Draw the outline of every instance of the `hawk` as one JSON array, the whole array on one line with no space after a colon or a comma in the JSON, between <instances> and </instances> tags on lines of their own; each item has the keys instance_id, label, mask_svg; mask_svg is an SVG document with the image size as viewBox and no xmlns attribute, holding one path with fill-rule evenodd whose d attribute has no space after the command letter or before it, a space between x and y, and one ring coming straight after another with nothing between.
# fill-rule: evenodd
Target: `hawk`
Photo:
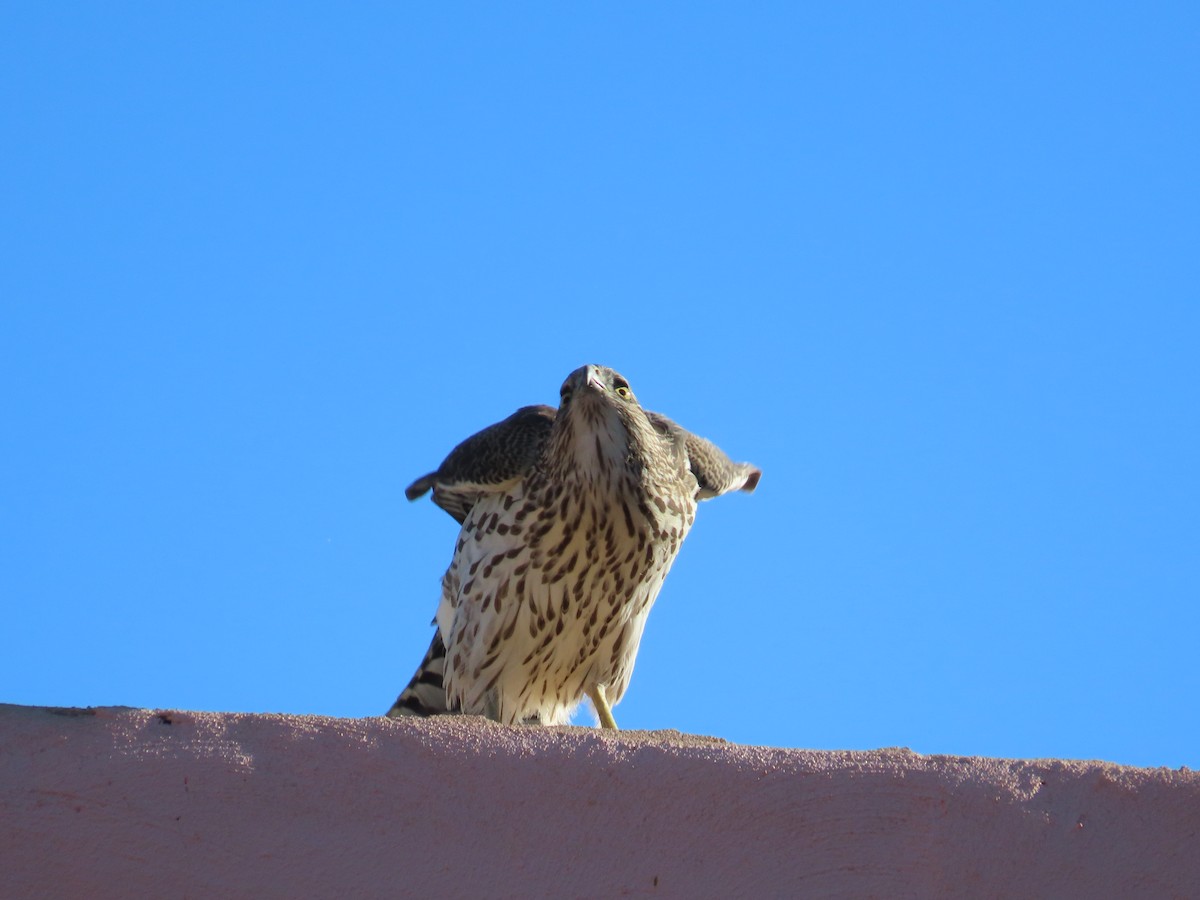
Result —
<instances>
[{"instance_id":1,"label":"hawk","mask_svg":"<svg viewBox=\"0 0 1200 900\"><path fill-rule=\"evenodd\" d=\"M435 471L416 480L405 492L410 501L427 494L462 525L443 583L432 644L416 674L386 715L393 717L454 712L482 715L502 723L563 724L585 696L591 700L602 727L617 728L611 710L626 692L648 613L694 520L698 501L736 490L753 492L762 472L748 463L733 463L720 449L661 415L642 409L625 378L609 368L589 364L572 372L561 386L559 407L530 406L460 442Z\"/></svg>"}]
</instances>

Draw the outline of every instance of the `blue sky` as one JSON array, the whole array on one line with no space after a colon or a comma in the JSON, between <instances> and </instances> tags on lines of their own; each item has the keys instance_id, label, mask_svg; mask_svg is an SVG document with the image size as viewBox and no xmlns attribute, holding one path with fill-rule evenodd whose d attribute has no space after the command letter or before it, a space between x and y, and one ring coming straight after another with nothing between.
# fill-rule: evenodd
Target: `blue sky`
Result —
<instances>
[{"instance_id":1,"label":"blue sky","mask_svg":"<svg viewBox=\"0 0 1200 900\"><path fill-rule=\"evenodd\" d=\"M1200 14L1194 4L801 4L327 5L7 4L1 13L0 413L0 593L5 611L0 700L27 704L140 706L364 716L383 713L422 655L456 526L429 502L407 504L402 490L466 435L530 402L554 403L562 377L586 361L611 365L627 376L641 400L765 470L758 493L707 502L650 619L630 691L615 713L624 728L671 728L778 746L864 749L902 744L922 753L1099 758L1140 765L1199 766L1200 484Z\"/></svg>"}]
</instances>

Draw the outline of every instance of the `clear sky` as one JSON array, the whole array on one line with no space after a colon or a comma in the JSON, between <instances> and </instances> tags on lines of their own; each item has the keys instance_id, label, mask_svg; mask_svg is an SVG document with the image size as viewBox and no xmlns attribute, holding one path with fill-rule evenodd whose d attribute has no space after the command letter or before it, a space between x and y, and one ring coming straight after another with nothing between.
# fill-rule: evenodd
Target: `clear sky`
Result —
<instances>
[{"instance_id":1,"label":"clear sky","mask_svg":"<svg viewBox=\"0 0 1200 900\"><path fill-rule=\"evenodd\" d=\"M421 657L457 527L432 504L406 502L402 490L465 436L528 403L555 403L563 376L588 361L618 368L644 402L765 470L759 492L706 502L650 618L631 689L615 715L624 728L675 728L744 742L811 748L909 747L921 753L1096 758L1141 765L1200 766L1200 5L1043 3L858 4L5 4L0 12L0 416L1 701L29 704L139 706L366 716L384 712Z\"/></svg>"}]
</instances>

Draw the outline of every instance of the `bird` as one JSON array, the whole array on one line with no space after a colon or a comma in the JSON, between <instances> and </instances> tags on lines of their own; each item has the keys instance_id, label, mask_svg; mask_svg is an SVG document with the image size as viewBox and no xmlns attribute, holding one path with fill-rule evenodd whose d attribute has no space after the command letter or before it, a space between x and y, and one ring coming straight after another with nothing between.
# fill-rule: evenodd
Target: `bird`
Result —
<instances>
[{"instance_id":1,"label":"bird","mask_svg":"<svg viewBox=\"0 0 1200 900\"><path fill-rule=\"evenodd\" d=\"M530 405L458 443L437 469L415 480L404 492L411 502L432 491L432 500L461 524L434 621L436 630L424 660L386 715L393 718L453 713L481 715L504 724L565 724L586 696L602 728L617 729L612 709L627 691L647 616L694 520L698 501L735 491L754 492L762 471L749 463L734 463L718 446L682 428L666 416L643 409L626 379L609 367L587 364L571 372L561 385L559 406Z\"/></svg>"}]
</instances>

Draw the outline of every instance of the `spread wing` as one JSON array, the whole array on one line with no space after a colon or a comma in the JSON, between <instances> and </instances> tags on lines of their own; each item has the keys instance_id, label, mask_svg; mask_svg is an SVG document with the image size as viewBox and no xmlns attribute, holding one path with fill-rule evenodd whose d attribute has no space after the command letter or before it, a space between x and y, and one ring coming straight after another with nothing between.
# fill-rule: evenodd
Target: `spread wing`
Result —
<instances>
[{"instance_id":1,"label":"spread wing","mask_svg":"<svg viewBox=\"0 0 1200 900\"><path fill-rule=\"evenodd\" d=\"M433 502L445 510L461 524L474 504L482 495L500 490L523 476L536 461L551 430L556 411L552 406L536 405L521 408L507 418L478 432L457 445L436 470L414 481L404 492L411 502L433 489Z\"/></svg>"},{"instance_id":2,"label":"spread wing","mask_svg":"<svg viewBox=\"0 0 1200 900\"><path fill-rule=\"evenodd\" d=\"M684 429L672 420L658 413L648 411L647 415L657 431L675 442L683 441L690 467L699 485L697 500L709 499L733 491L754 492L761 477L761 470L748 463L735 463L719 448L711 442Z\"/></svg>"},{"instance_id":3,"label":"spread wing","mask_svg":"<svg viewBox=\"0 0 1200 900\"><path fill-rule=\"evenodd\" d=\"M503 489L524 475L536 462L550 433L556 413L554 407L538 405L523 407L507 418L478 432L457 445L436 470L414 481L404 492L409 500L415 500L432 490L434 502L461 524L474 504L482 495ZM713 443L684 429L666 416L647 411L647 415L656 430L677 444L682 441L692 471L699 484L697 499L708 499L733 491L754 492L762 471L749 463L735 463Z\"/></svg>"}]
</instances>

